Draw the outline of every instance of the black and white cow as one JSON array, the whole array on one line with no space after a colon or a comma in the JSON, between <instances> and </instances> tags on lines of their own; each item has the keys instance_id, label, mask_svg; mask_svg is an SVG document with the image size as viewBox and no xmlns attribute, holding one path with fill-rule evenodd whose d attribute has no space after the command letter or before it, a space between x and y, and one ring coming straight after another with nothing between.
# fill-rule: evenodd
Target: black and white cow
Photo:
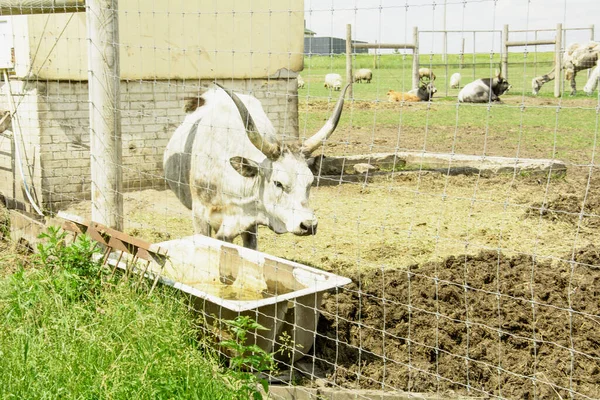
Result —
<instances>
[{"instance_id":1,"label":"black and white cow","mask_svg":"<svg viewBox=\"0 0 600 400\"><path fill-rule=\"evenodd\" d=\"M464 86L462 90L459 93L458 98L459 102L480 103L484 103L496 101L500 101L500 96L510 89L512 87L507 80L502 77L501 73L497 73L495 77L491 78L484 78L478 79Z\"/></svg>"},{"instance_id":2,"label":"black and white cow","mask_svg":"<svg viewBox=\"0 0 600 400\"><path fill-rule=\"evenodd\" d=\"M334 132L342 113L345 92L348 86L342 90L332 115L322 128L312 136L299 143L282 142L278 139L275 128L267 116L260 101L252 95L237 94L218 85L204 93L193 105L187 107L186 111L190 112L171 138L164 153L163 166L167 182L183 204L192 211L195 232L209 236L213 230L217 238L230 242L241 234L245 247L257 249L257 225L267 226L276 233L290 232L299 235L315 235L317 227L317 217L309 205L309 195L314 176L307 163L312 152L323 146L323 142Z\"/></svg>"}]
</instances>

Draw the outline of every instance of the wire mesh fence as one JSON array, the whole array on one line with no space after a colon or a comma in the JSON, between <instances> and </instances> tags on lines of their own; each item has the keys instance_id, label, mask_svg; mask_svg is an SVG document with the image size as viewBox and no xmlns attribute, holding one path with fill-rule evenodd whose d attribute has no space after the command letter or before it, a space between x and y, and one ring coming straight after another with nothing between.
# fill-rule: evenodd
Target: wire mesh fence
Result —
<instances>
[{"instance_id":1,"label":"wire mesh fence","mask_svg":"<svg viewBox=\"0 0 600 400\"><path fill-rule=\"evenodd\" d=\"M85 12L40 14L28 15L36 5L15 2L0 15L0 66L3 70L0 151L0 190L11 216L12 229L33 241L32 222L56 223L59 210L91 224L93 206L122 220L121 232L93 229L115 253L104 260L129 272L139 248L166 253L172 261L149 259L151 267L133 267L132 271L180 290L153 294L184 297L202 321L197 334L227 340L223 324L239 315L250 316L269 329L251 331L251 341L276 356L279 370L265 372L273 383L303 391L352 389L357 398L371 398L373 392L428 394L446 398L600 398L599 271L600 192L596 156L600 103L593 81L600 50L590 21L574 21L563 0L554 9L534 2L518 5L482 0L390 3L379 1L285 2L251 1L135 2L105 1L118 19L118 41L107 41L91 32ZM531 88L538 78L545 82L555 63L554 49L527 44L508 54L508 70L502 71L502 26L509 23L511 41L552 40L555 25L562 22L563 75L573 72L578 91L571 96L567 80L558 98L547 84L534 96ZM104 77L118 86L113 105L98 104L87 82L100 73L87 63L92 48L118 52L119 76ZM350 54L352 78L347 80L346 29L351 24L354 43L413 43L413 27L418 27L418 67L431 70L414 88L413 53L399 49L359 51ZM118 184L123 209L110 208L91 193L101 187L89 166L108 149L103 137L121 153L97 173ZM322 53L303 48L308 36L337 45ZM89 123L94 112L106 121L104 128ZM502 72L511 84L501 88Z\"/></svg>"}]
</instances>

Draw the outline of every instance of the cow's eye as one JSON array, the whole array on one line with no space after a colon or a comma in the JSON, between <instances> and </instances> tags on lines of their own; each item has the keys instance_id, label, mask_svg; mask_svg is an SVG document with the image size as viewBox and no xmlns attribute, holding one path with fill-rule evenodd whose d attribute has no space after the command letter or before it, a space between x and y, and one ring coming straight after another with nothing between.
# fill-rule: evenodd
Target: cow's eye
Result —
<instances>
[{"instance_id":1,"label":"cow's eye","mask_svg":"<svg viewBox=\"0 0 600 400\"><path fill-rule=\"evenodd\" d=\"M283 185L282 183L278 181L275 181L273 182L276 187L283 190Z\"/></svg>"}]
</instances>

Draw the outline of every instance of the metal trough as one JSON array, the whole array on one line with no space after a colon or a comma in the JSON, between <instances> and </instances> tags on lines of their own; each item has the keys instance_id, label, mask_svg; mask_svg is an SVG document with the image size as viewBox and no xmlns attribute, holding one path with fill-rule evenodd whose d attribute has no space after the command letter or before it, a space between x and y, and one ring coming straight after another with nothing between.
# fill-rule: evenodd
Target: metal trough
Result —
<instances>
[{"instance_id":1,"label":"metal trough","mask_svg":"<svg viewBox=\"0 0 600 400\"><path fill-rule=\"evenodd\" d=\"M204 315L209 326L215 326L220 333L224 332L221 325L223 320L231 320L240 315L250 316L267 329L248 333L248 344L255 344L269 353L275 353L278 360L293 363L309 352L314 343L322 296L325 291L348 284L350 279L260 252L200 235L196 235L179 239L152 244L149 250L169 255L163 266L151 262L146 271L147 277L156 277L164 283L191 295L196 310ZM119 261L120 253L114 252L108 256L108 263L126 270L126 262ZM287 344L280 340L287 336Z\"/></svg>"}]
</instances>

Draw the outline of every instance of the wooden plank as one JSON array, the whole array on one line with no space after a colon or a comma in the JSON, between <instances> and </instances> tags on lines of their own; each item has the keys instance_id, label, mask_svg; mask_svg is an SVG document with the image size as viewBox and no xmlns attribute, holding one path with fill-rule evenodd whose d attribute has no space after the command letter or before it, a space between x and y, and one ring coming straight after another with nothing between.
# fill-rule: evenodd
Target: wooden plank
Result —
<instances>
[{"instance_id":1,"label":"wooden plank","mask_svg":"<svg viewBox=\"0 0 600 400\"><path fill-rule=\"evenodd\" d=\"M539 45L553 45L555 44L555 40L531 40L529 41L507 41L506 44L507 47L528 46Z\"/></svg>"},{"instance_id":2,"label":"wooden plank","mask_svg":"<svg viewBox=\"0 0 600 400\"><path fill-rule=\"evenodd\" d=\"M372 49L415 49L415 44L400 44L378 43L365 43L367 44L359 43L353 43L352 46L357 49L363 48Z\"/></svg>"}]
</instances>

